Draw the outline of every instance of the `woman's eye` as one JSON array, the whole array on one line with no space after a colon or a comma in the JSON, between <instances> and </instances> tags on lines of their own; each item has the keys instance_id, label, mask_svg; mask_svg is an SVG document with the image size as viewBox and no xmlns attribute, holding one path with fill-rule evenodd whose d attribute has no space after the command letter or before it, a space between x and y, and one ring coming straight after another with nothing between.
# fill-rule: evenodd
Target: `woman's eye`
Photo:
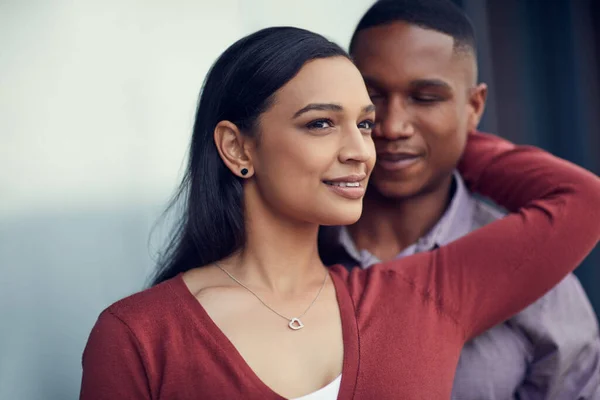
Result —
<instances>
[{"instance_id":1,"label":"woman's eye","mask_svg":"<svg viewBox=\"0 0 600 400\"><path fill-rule=\"evenodd\" d=\"M331 120L325 119L321 119L313 121L306 125L308 129L313 129L317 130L321 129L325 129L333 127L333 124Z\"/></svg>"},{"instance_id":2,"label":"woman's eye","mask_svg":"<svg viewBox=\"0 0 600 400\"><path fill-rule=\"evenodd\" d=\"M373 129L375 124L374 121L370 120L365 120L358 124L359 129L370 130L372 130Z\"/></svg>"}]
</instances>

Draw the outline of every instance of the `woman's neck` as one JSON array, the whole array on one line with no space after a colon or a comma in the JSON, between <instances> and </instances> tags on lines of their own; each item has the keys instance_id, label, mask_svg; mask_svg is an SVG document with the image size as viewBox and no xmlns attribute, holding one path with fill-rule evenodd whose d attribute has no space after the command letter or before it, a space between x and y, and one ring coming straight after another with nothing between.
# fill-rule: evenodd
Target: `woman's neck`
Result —
<instances>
[{"instance_id":1,"label":"woman's neck","mask_svg":"<svg viewBox=\"0 0 600 400\"><path fill-rule=\"evenodd\" d=\"M317 244L318 224L303 223L281 214L268 207L261 201L253 201L246 199L245 210L246 239L244 247L223 262L223 266L246 284L273 292L292 295L296 292L305 290L307 286L311 286L322 281L325 272L323 264L319 256Z\"/></svg>"}]
</instances>

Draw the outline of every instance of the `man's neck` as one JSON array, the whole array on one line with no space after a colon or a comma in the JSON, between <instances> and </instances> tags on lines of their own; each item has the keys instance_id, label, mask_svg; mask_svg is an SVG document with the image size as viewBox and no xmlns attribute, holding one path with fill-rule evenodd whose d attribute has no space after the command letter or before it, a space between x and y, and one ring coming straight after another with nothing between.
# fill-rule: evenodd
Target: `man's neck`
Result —
<instances>
[{"instance_id":1,"label":"man's neck","mask_svg":"<svg viewBox=\"0 0 600 400\"><path fill-rule=\"evenodd\" d=\"M369 193L365 198L362 216L358 222L348 227L349 232L358 249L366 250L381 260L386 261L393 259L404 249L414 244L434 227L442 217L450 202L452 193L452 177L448 177L437 189L410 198L396 199L382 198L378 193Z\"/></svg>"}]
</instances>

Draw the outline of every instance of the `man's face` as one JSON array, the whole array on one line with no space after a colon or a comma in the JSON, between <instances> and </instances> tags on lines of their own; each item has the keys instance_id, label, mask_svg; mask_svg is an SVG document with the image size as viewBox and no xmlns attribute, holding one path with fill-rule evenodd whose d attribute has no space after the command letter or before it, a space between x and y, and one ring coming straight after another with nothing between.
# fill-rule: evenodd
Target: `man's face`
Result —
<instances>
[{"instance_id":1,"label":"man's face","mask_svg":"<svg viewBox=\"0 0 600 400\"><path fill-rule=\"evenodd\" d=\"M377 154L377 162L371 177L371 188L387 199L403 199L433 191L450 181L452 172L460 159L466 143L467 133L476 128L484 107L486 91L485 85L475 86L476 68L473 52L455 48L453 38L449 35L400 22L365 29L358 34L352 52L356 63L364 78L372 100L376 107L376 124L373 133Z\"/></svg>"}]
</instances>

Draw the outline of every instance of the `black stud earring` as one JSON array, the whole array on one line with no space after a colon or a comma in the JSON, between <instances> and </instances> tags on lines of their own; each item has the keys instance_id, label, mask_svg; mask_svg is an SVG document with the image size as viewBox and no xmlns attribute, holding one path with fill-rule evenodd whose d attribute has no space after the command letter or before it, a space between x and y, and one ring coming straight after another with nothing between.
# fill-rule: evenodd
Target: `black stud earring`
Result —
<instances>
[{"instance_id":1,"label":"black stud earring","mask_svg":"<svg viewBox=\"0 0 600 400\"><path fill-rule=\"evenodd\" d=\"M243 176L246 176L248 173L249 172L247 168L242 168L241 171L240 171Z\"/></svg>"}]
</instances>

